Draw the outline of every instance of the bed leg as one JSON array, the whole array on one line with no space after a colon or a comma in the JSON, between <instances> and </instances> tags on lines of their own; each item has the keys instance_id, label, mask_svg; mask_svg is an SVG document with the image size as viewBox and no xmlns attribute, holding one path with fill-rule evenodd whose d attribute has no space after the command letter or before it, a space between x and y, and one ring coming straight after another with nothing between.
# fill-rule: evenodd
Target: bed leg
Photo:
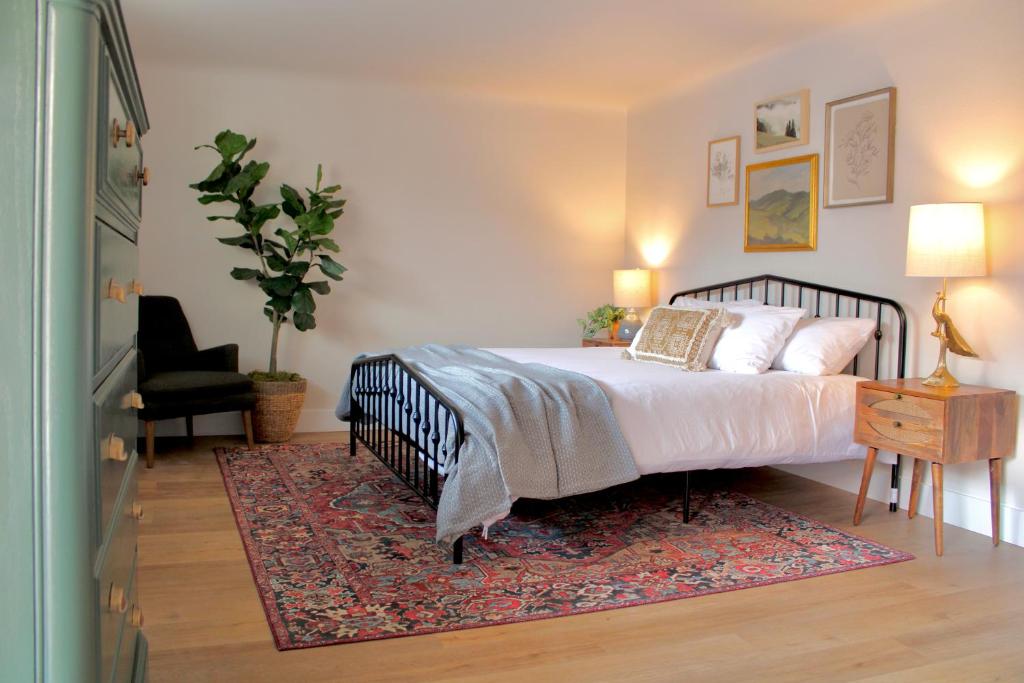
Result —
<instances>
[{"instance_id":1,"label":"bed leg","mask_svg":"<svg viewBox=\"0 0 1024 683\"><path fill-rule=\"evenodd\" d=\"M899 500L900 478L901 462L902 456L896 453L896 463L891 466L891 486L889 508L889 512L896 512L899 508Z\"/></svg>"},{"instance_id":2,"label":"bed leg","mask_svg":"<svg viewBox=\"0 0 1024 683\"><path fill-rule=\"evenodd\" d=\"M688 471L684 473L683 510L683 519L684 523L689 524L690 520L690 472Z\"/></svg>"},{"instance_id":3,"label":"bed leg","mask_svg":"<svg viewBox=\"0 0 1024 683\"><path fill-rule=\"evenodd\" d=\"M461 565L463 562L463 536L461 536L453 542L452 551L452 562L456 565Z\"/></svg>"},{"instance_id":4,"label":"bed leg","mask_svg":"<svg viewBox=\"0 0 1024 683\"><path fill-rule=\"evenodd\" d=\"M350 414L349 431L349 442L350 456L355 458L357 450L357 445L355 421L355 416Z\"/></svg>"}]
</instances>

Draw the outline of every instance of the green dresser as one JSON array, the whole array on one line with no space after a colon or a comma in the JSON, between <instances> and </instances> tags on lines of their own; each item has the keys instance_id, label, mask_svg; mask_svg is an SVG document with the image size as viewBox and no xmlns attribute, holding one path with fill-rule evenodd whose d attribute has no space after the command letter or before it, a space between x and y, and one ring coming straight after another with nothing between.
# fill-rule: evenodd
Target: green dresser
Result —
<instances>
[{"instance_id":1,"label":"green dresser","mask_svg":"<svg viewBox=\"0 0 1024 683\"><path fill-rule=\"evenodd\" d=\"M138 275L137 240L148 173L144 165L143 137L149 126L118 0L7 0L0 28L0 85L5 93L0 109L2 176L0 203L6 215L0 259L6 282L0 297L5 324L0 327L0 374L4 379L0 407L0 430L6 437L0 463L0 585L4 585L4 617L0 622L0 680L93 683L143 681L146 677L146 645L141 598L136 577L138 525L144 513L138 498L137 412L142 400L136 391L138 300L143 288Z\"/></svg>"}]
</instances>

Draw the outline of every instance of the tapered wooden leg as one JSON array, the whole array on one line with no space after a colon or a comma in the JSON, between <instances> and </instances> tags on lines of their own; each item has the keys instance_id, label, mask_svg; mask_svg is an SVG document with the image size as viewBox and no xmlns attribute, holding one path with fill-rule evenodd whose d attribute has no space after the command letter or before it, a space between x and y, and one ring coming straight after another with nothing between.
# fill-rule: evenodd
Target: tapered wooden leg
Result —
<instances>
[{"instance_id":1,"label":"tapered wooden leg","mask_svg":"<svg viewBox=\"0 0 1024 683\"><path fill-rule=\"evenodd\" d=\"M910 495L908 506L908 518L913 518L917 513L919 502L921 485L924 475L926 464L925 460L915 458L913 462L913 470Z\"/></svg>"},{"instance_id":2,"label":"tapered wooden leg","mask_svg":"<svg viewBox=\"0 0 1024 683\"><path fill-rule=\"evenodd\" d=\"M858 496L856 503L853 521L854 526L860 524L866 497L878 450L870 446L867 450L861 484Z\"/></svg>"},{"instance_id":3,"label":"tapered wooden leg","mask_svg":"<svg viewBox=\"0 0 1024 683\"><path fill-rule=\"evenodd\" d=\"M189 439L190 445L194 445L194 427L193 416L190 415L185 417L186 425L186 431L188 439Z\"/></svg>"},{"instance_id":4,"label":"tapered wooden leg","mask_svg":"<svg viewBox=\"0 0 1024 683\"><path fill-rule=\"evenodd\" d=\"M998 546L1000 538L1000 524L999 520L1000 508L1000 492L1002 473L1002 462L1001 458L994 458L989 460L990 486L991 513L992 523L992 540L994 546Z\"/></svg>"},{"instance_id":5,"label":"tapered wooden leg","mask_svg":"<svg viewBox=\"0 0 1024 683\"><path fill-rule=\"evenodd\" d=\"M937 556L943 556L943 464L932 462L931 466L933 497L934 530L935 550Z\"/></svg>"},{"instance_id":6,"label":"tapered wooden leg","mask_svg":"<svg viewBox=\"0 0 1024 683\"><path fill-rule=\"evenodd\" d=\"M145 428L146 454L146 464L147 468L153 468L155 463L155 431L156 421L145 421Z\"/></svg>"},{"instance_id":7,"label":"tapered wooden leg","mask_svg":"<svg viewBox=\"0 0 1024 683\"><path fill-rule=\"evenodd\" d=\"M249 410L244 410L242 413L243 424L248 448L253 449L255 448L252 421L252 412Z\"/></svg>"}]
</instances>

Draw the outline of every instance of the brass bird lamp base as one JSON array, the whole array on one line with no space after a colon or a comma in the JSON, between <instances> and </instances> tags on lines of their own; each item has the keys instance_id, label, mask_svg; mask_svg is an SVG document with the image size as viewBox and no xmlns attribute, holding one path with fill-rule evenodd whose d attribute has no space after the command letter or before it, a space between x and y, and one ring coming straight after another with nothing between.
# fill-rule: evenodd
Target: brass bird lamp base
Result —
<instances>
[{"instance_id":1,"label":"brass bird lamp base","mask_svg":"<svg viewBox=\"0 0 1024 683\"><path fill-rule=\"evenodd\" d=\"M946 360L947 350L968 357L978 357L958 331L950 317L945 310L945 302L947 298L947 279L943 278L942 290L938 293L932 308L932 315L936 322L936 329L931 334L939 340L939 356L937 366L930 376L921 381L928 386L944 388L955 388L961 385L953 374L949 371Z\"/></svg>"}]
</instances>

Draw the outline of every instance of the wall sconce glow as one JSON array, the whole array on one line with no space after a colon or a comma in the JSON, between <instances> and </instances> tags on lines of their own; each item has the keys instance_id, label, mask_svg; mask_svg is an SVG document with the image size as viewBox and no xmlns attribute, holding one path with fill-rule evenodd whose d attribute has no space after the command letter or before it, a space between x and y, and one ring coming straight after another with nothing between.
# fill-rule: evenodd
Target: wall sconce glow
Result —
<instances>
[{"instance_id":1,"label":"wall sconce glow","mask_svg":"<svg viewBox=\"0 0 1024 683\"><path fill-rule=\"evenodd\" d=\"M956 170L956 174L960 181L972 188L977 189L990 187L1000 182L1010 173L1012 164L1006 161L977 161L959 165Z\"/></svg>"},{"instance_id":2,"label":"wall sconce glow","mask_svg":"<svg viewBox=\"0 0 1024 683\"><path fill-rule=\"evenodd\" d=\"M651 238L643 243L640 250L643 258L646 264L651 267L659 267L665 262L669 255L671 247L668 241L664 238Z\"/></svg>"}]
</instances>

